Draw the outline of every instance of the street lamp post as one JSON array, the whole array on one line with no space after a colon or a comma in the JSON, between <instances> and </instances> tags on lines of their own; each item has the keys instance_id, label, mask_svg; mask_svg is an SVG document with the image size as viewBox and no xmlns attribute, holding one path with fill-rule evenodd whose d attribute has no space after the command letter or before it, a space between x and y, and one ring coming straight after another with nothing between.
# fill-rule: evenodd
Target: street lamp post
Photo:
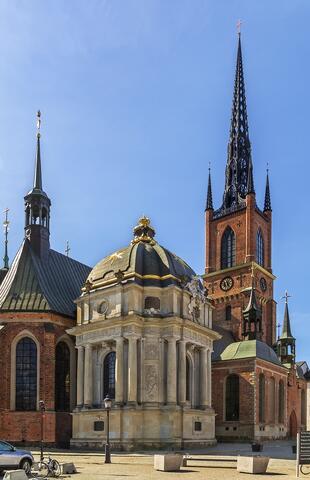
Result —
<instances>
[{"instance_id":1,"label":"street lamp post","mask_svg":"<svg viewBox=\"0 0 310 480\"><path fill-rule=\"evenodd\" d=\"M41 414L41 430L40 449L40 461L43 462L44 455L43 454L43 446L44 428L44 418L45 408L45 404L43 400L40 400L39 403L39 407Z\"/></svg>"},{"instance_id":2,"label":"street lamp post","mask_svg":"<svg viewBox=\"0 0 310 480\"><path fill-rule=\"evenodd\" d=\"M108 393L106 397L104 400L104 405L107 412L106 438L105 451L105 462L103 463L111 463L110 447L109 434L110 433L109 430L110 429L109 422L109 418L110 412L112 405L112 400L110 399Z\"/></svg>"}]
</instances>

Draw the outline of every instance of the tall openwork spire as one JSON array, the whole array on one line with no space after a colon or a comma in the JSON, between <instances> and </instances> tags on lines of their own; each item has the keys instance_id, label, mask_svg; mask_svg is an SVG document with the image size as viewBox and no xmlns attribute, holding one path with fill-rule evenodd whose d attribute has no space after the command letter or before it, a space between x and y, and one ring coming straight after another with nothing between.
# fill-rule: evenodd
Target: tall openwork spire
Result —
<instances>
[{"instance_id":1,"label":"tall openwork spire","mask_svg":"<svg viewBox=\"0 0 310 480\"><path fill-rule=\"evenodd\" d=\"M269 171L267 167L266 184L265 193L264 208L264 212L269 211L271 212L272 211L271 202L270 192L269 179Z\"/></svg>"},{"instance_id":2,"label":"tall openwork spire","mask_svg":"<svg viewBox=\"0 0 310 480\"><path fill-rule=\"evenodd\" d=\"M228 209L242 204L248 192L248 187L249 169L253 169L251 157L251 147L249 138L247 112L243 68L241 41L241 35L239 31L238 36L238 45L236 69L234 87L233 102L229 142L227 159L226 172L225 187L223 199L223 208ZM250 174L252 191L254 192L253 171Z\"/></svg>"},{"instance_id":3,"label":"tall openwork spire","mask_svg":"<svg viewBox=\"0 0 310 480\"><path fill-rule=\"evenodd\" d=\"M213 210L213 202L212 193L211 176L211 170L209 166L208 186L207 194L206 209L204 210Z\"/></svg>"}]
</instances>

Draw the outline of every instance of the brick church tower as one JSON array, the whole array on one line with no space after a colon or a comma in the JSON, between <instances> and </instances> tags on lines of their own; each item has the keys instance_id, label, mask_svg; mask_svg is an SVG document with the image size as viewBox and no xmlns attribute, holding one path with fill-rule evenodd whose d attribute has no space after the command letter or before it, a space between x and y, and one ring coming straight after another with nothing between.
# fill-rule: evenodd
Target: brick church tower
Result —
<instances>
[{"instance_id":1,"label":"brick church tower","mask_svg":"<svg viewBox=\"0 0 310 480\"><path fill-rule=\"evenodd\" d=\"M205 212L206 226L206 240L205 249L206 261L204 279L208 294L214 306L213 327L223 338L215 342L212 358L212 405L216 413L216 438L224 440L263 440L295 436L298 429L306 428L306 396L307 382L310 376L306 362L295 362L295 339L292 335L288 312L287 295L282 335L276 339L276 303L274 299L274 276L272 270L272 213L268 172L266 182L264 206L260 208L256 201L253 167L249 135L240 33L239 35L231 122L225 176L225 184L222 203L219 209L213 209L211 178L209 170L207 199Z\"/></svg>"},{"instance_id":2,"label":"brick church tower","mask_svg":"<svg viewBox=\"0 0 310 480\"><path fill-rule=\"evenodd\" d=\"M276 339L275 304L273 297L273 282L275 278L272 272L271 253L271 236L272 216L268 172L267 176L264 208L260 209L256 202L248 124L242 59L241 40L239 36L231 122L225 177L225 185L222 206L217 210L213 209L211 178L209 173L208 193L205 213L206 223L206 256L205 279L209 293L216 306L214 324L231 330L236 340L256 337L273 346ZM252 332L247 332L247 327L241 320L243 311L247 305L252 283L255 288L256 298L261 314L260 326L255 331L255 324L252 325Z\"/></svg>"}]
</instances>

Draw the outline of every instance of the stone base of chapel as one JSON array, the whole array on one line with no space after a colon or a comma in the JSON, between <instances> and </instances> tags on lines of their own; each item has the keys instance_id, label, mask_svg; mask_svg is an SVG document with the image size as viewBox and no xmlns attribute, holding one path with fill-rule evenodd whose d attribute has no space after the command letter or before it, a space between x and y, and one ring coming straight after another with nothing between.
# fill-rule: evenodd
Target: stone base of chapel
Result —
<instances>
[{"instance_id":1,"label":"stone base of chapel","mask_svg":"<svg viewBox=\"0 0 310 480\"><path fill-rule=\"evenodd\" d=\"M213 409L209 408L205 410L165 407L158 408L135 408L125 407L112 409L110 413L110 441L112 449L126 451L153 449L166 449L170 450L192 448L203 448L216 443L214 426L215 422L215 414ZM102 448L106 441L106 411L102 409L90 409L73 412L73 437L70 442L71 447L88 448Z\"/></svg>"}]
</instances>

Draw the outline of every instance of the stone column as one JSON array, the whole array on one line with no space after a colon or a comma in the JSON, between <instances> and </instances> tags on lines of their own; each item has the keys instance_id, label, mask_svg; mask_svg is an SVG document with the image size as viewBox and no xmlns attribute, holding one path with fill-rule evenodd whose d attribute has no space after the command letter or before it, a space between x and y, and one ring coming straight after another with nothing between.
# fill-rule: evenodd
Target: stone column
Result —
<instances>
[{"instance_id":1,"label":"stone column","mask_svg":"<svg viewBox=\"0 0 310 480\"><path fill-rule=\"evenodd\" d=\"M180 340L179 343L179 367L178 396L178 400L180 405L184 405L186 402L186 384L187 380L186 375L186 344L185 340Z\"/></svg>"},{"instance_id":2,"label":"stone column","mask_svg":"<svg viewBox=\"0 0 310 480\"><path fill-rule=\"evenodd\" d=\"M167 404L174 405L176 404L177 391L176 390L177 386L176 367L177 367L176 362L176 338L172 337L168 339L168 349L167 364L168 362L167 369Z\"/></svg>"},{"instance_id":3,"label":"stone column","mask_svg":"<svg viewBox=\"0 0 310 480\"><path fill-rule=\"evenodd\" d=\"M77 375L77 407L80 408L83 406L84 402L84 348L83 346L79 346L77 347L78 353Z\"/></svg>"},{"instance_id":4,"label":"stone column","mask_svg":"<svg viewBox=\"0 0 310 480\"><path fill-rule=\"evenodd\" d=\"M199 357L200 363L200 407L202 408L206 408L209 404L209 399L208 394L210 387L209 383L208 368L208 351L206 347L202 347L200 351L200 359Z\"/></svg>"},{"instance_id":5,"label":"stone column","mask_svg":"<svg viewBox=\"0 0 310 480\"><path fill-rule=\"evenodd\" d=\"M135 404L137 400L137 338L130 336L128 339L128 404Z\"/></svg>"},{"instance_id":6,"label":"stone column","mask_svg":"<svg viewBox=\"0 0 310 480\"><path fill-rule=\"evenodd\" d=\"M93 399L93 377L92 366L93 368L92 361L92 345L88 343L85 347L85 366L84 373L85 371L84 380L84 406L89 409L92 405Z\"/></svg>"},{"instance_id":7,"label":"stone column","mask_svg":"<svg viewBox=\"0 0 310 480\"><path fill-rule=\"evenodd\" d=\"M124 378L123 374L124 352L124 337L120 337L116 339L116 363L115 367L116 371L115 373L116 385L115 400L115 404L122 405L124 401Z\"/></svg>"}]
</instances>

